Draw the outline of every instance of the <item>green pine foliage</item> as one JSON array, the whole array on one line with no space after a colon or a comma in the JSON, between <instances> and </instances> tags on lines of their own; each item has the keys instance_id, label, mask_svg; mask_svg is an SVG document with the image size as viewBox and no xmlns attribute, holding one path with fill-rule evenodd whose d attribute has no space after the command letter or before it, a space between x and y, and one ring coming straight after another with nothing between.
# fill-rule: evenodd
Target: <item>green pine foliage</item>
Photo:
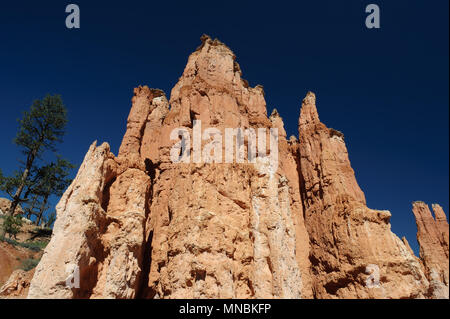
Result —
<instances>
[{"instance_id":1,"label":"green pine foliage","mask_svg":"<svg viewBox=\"0 0 450 319\"><path fill-rule=\"evenodd\" d=\"M71 181L68 177L74 166L67 160L57 155L57 144L63 142L67 120L67 110L60 95L47 95L43 99L35 100L27 111L23 112L22 117L19 121L19 128L14 141L23 154L23 158L19 165L18 169L9 176L4 176L0 169L0 191L9 195L12 204L6 213L7 217L0 232L0 238L4 238L6 233L13 237L17 234L18 222L13 216L17 214L17 206L22 206L25 216L31 220L34 216L36 225L43 223L47 226L52 225L54 221L54 215L46 213L50 206L49 202L52 195L60 197ZM46 162L51 158L51 154L55 160Z\"/></svg>"},{"instance_id":2,"label":"green pine foliage","mask_svg":"<svg viewBox=\"0 0 450 319\"><path fill-rule=\"evenodd\" d=\"M38 259L29 258L24 260L23 260L20 266L20 270L21 269L25 271L29 271L33 269L38 265L40 260Z\"/></svg>"},{"instance_id":3,"label":"green pine foliage","mask_svg":"<svg viewBox=\"0 0 450 319\"><path fill-rule=\"evenodd\" d=\"M19 233L23 223L22 221L22 217L20 215L14 216L8 215L4 218L2 226L4 231L4 233L9 235L9 238L16 238L16 235Z\"/></svg>"}]
</instances>

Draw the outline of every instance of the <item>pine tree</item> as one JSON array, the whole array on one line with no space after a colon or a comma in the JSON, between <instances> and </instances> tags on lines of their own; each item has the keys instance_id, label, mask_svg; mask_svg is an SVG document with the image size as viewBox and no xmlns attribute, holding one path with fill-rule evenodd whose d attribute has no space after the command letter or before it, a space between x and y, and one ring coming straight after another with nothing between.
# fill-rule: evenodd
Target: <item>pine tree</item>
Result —
<instances>
[{"instance_id":1,"label":"pine tree","mask_svg":"<svg viewBox=\"0 0 450 319\"><path fill-rule=\"evenodd\" d=\"M58 157L56 162L52 162L51 164L41 167L36 175L38 182L31 190L34 199L40 198L40 203L37 211L34 211L37 205L35 200L32 204L33 208L32 214L36 215L35 225L39 226L46 211L48 207L48 201L51 195L62 196L65 189L70 185L71 181L67 176L74 167L70 162L60 157Z\"/></svg>"},{"instance_id":2,"label":"pine tree","mask_svg":"<svg viewBox=\"0 0 450 319\"><path fill-rule=\"evenodd\" d=\"M56 212L53 212L49 214L44 219L44 227L46 228L50 228L54 227L52 226L56 220Z\"/></svg>"},{"instance_id":3,"label":"pine tree","mask_svg":"<svg viewBox=\"0 0 450 319\"><path fill-rule=\"evenodd\" d=\"M48 95L43 99L34 101L29 111L25 111L22 118L19 122L20 125L18 134L14 140L15 144L21 148L26 160L21 172L10 178L6 179L5 184L5 189L12 198L11 205L7 214L13 215L22 198L22 193L29 183L29 178L34 166L35 160L41 157L45 151L56 151L55 146L57 142L62 142L62 139L67 121L67 111L59 95L52 96ZM15 193L10 193L14 189Z\"/></svg>"},{"instance_id":4,"label":"pine tree","mask_svg":"<svg viewBox=\"0 0 450 319\"><path fill-rule=\"evenodd\" d=\"M22 226L22 217L20 216L15 216L7 215L4 219L2 227L4 231L0 238L0 239L4 240L5 236L5 234L9 234L10 240L13 236L17 240L16 236L19 232Z\"/></svg>"},{"instance_id":5,"label":"pine tree","mask_svg":"<svg viewBox=\"0 0 450 319\"><path fill-rule=\"evenodd\" d=\"M56 152L56 144L62 142L67 122L67 111L59 95L48 95L41 100L34 101L29 110L24 112L22 117L19 121L19 130L13 142L21 149L24 159L19 171L15 171L11 176L5 177L0 171L0 190L8 194L11 198L11 204L5 216L14 216L19 203L28 203L28 209L26 213L31 216L38 203L40 204L37 214L37 223L39 224L48 205L48 200L51 195L60 195L62 192L61 188L65 188L68 184L67 175L73 166L67 161L60 158L54 163L39 168L38 163L47 152ZM7 228L3 227L0 231L0 237L4 237ZM29 204L30 198L32 195L32 205Z\"/></svg>"}]
</instances>

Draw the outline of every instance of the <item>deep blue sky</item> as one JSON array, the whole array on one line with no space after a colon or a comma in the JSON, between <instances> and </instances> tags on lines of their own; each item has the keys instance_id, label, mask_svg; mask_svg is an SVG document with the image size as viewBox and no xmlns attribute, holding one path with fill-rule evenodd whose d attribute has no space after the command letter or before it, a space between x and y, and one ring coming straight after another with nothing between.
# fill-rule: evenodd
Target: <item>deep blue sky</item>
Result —
<instances>
[{"instance_id":1,"label":"deep blue sky","mask_svg":"<svg viewBox=\"0 0 450 319\"><path fill-rule=\"evenodd\" d=\"M449 83L448 0L420 1L260 1L74 1L81 8L81 30L65 29L65 7L70 1L0 1L0 67L1 147L0 166L6 174L16 168L20 154L12 143L17 127L16 120L34 99L49 93L61 94L69 111L69 124L64 144L60 148L60 154L79 165L93 140L108 141L116 154L125 129L133 88L141 84L163 89L168 95L182 73L188 56L200 43L199 37L204 33L218 38L232 48L247 80L253 85L264 85L269 113L275 106L284 118L288 134L297 134L297 123L301 101L308 90L316 92L320 118L327 125L343 132L359 184L365 193L370 208L391 210L392 230L401 237L405 235L417 254L416 228L411 208L412 201L423 200L429 204L438 202L449 212ZM365 29L365 5L376 2L381 8L381 30Z\"/></svg>"}]
</instances>

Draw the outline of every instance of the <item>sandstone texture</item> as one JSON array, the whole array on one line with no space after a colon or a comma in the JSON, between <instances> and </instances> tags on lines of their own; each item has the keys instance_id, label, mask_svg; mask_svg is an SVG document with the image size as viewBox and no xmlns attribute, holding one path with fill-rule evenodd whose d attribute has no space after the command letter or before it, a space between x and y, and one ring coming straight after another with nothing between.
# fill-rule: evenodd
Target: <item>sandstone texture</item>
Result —
<instances>
[{"instance_id":1,"label":"sandstone texture","mask_svg":"<svg viewBox=\"0 0 450 319\"><path fill-rule=\"evenodd\" d=\"M445 213L443 212L442 207L436 204L432 205L434 217L432 215L428 205L422 202L415 202L413 205L413 212L415 216L418 230L417 237L420 247L420 255L421 261L425 269L425 273L430 283L428 294L432 297L435 298L449 298L449 227Z\"/></svg>"},{"instance_id":2,"label":"sandstone texture","mask_svg":"<svg viewBox=\"0 0 450 319\"><path fill-rule=\"evenodd\" d=\"M35 270L31 270L27 272L19 269L14 271L11 275L7 282L0 288L0 298L15 299L24 299L27 297L31 279L32 279Z\"/></svg>"},{"instance_id":3,"label":"sandstone texture","mask_svg":"<svg viewBox=\"0 0 450 319\"><path fill-rule=\"evenodd\" d=\"M11 201L5 198L0 198L0 216L6 214L6 213L9 209L11 204ZM23 212L23 210L21 206L19 205L16 210L16 211L15 215L24 213Z\"/></svg>"},{"instance_id":4,"label":"sandstone texture","mask_svg":"<svg viewBox=\"0 0 450 319\"><path fill-rule=\"evenodd\" d=\"M311 269L315 284L313 288L314 294L317 298L414 298L424 297L424 289L428 284L419 262L407 245L391 232L389 222L391 215L389 211L370 210L366 205L365 197L358 185L349 161L343 134L335 130L326 127L319 119L316 107L316 99L314 93L308 93L303 101L299 123L299 145L298 149L299 163L303 179L302 184L302 192L306 223L311 243ZM379 275L379 287L367 287L367 272L373 273L373 267Z\"/></svg>"},{"instance_id":5,"label":"sandstone texture","mask_svg":"<svg viewBox=\"0 0 450 319\"><path fill-rule=\"evenodd\" d=\"M328 128L319 121L314 93L308 93L303 102L299 123L299 137L287 139L282 118L275 109L268 117L262 86L250 87L246 81L232 51L220 41L203 36L201 45L189 58L183 73L167 100L164 92L144 86L135 89L125 135L116 158L107 144L92 144L76 177L59 202L53 236L36 270L29 289L28 298L422 298L443 297L433 293L434 278L448 288L448 228L445 236L445 215L440 209L432 230L423 228L420 259L415 257L406 240L400 240L390 229L390 212L368 209L350 164L342 133ZM214 163L213 156L220 152L225 158L226 146L216 140L228 128L278 130L277 149L261 153L254 161ZM174 142L170 133L181 126L190 133L191 162L176 163L170 158ZM210 134L199 144L195 138L200 120L202 133L207 129ZM253 147L249 135L244 135L244 154ZM431 247L444 248L446 235L447 253L432 254ZM79 273L79 287L73 287L70 275ZM198 149L209 162L195 160L195 153ZM270 159L278 153L277 166ZM271 138L267 133L267 145Z\"/></svg>"},{"instance_id":6,"label":"sandstone texture","mask_svg":"<svg viewBox=\"0 0 450 319\"><path fill-rule=\"evenodd\" d=\"M8 279L14 270L20 266L20 259L24 259L28 258L29 254L25 249L20 249L13 246L5 242L0 242L0 286L2 286Z\"/></svg>"}]
</instances>

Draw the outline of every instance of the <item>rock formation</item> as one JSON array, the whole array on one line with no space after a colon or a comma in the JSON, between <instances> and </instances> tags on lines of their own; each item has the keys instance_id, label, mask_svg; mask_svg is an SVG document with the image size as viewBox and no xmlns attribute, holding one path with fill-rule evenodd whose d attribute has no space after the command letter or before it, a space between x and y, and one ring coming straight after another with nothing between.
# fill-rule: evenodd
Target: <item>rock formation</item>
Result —
<instances>
[{"instance_id":1,"label":"rock formation","mask_svg":"<svg viewBox=\"0 0 450 319\"><path fill-rule=\"evenodd\" d=\"M24 259L29 258L29 253L24 249L20 249L13 246L5 242L0 241L0 287L6 282L14 270L20 266L20 259Z\"/></svg>"},{"instance_id":2,"label":"rock formation","mask_svg":"<svg viewBox=\"0 0 450 319\"><path fill-rule=\"evenodd\" d=\"M47 233L39 232L40 229L27 219L22 218L23 223L15 237L10 238L8 234L5 237L4 241L0 239L0 287L2 287L8 280L13 278L12 274L19 268L23 268L28 269L30 263L34 263L40 259L43 252L40 248L51 239ZM4 219L0 216L0 229L3 225ZM31 279L32 275L29 275L28 284ZM0 294L0 299L2 299L4 295ZM8 294L9 289L3 294ZM16 297L16 294L11 294L11 296ZM25 297L27 296L22 294L21 296ZM0 292L4 290L0 288Z\"/></svg>"},{"instance_id":3,"label":"rock formation","mask_svg":"<svg viewBox=\"0 0 450 319\"><path fill-rule=\"evenodd\" d=\"M413 212L415 216L418 230L417 237L420 247L420 257L425 269L425 273L430 283L429 290L429 295L434 298L449 298L449 227L446 216L441 206L434 204L432 206L434 212L435 218L433 218L428 206L423 202L418 201L413 203Z\"/></svg>"},{"instance_id":4,"label":"rock formation","mask_svg":"<svg viewBox=\"0 0 450 319\"><path fill-rule=\"evenodd\" d=\"M313 288L314 294L317 298L407 298L424 297L424 288L428 284L419 262L409 248L394 234L390 230L390 212L374 210L367 208L364 195L357 183L349 161L343 134L335 130L327 128L319 119L316 107L316 99L314 93L308 93L303 102L299 123L299 165L303 179L302 184L302 198L304 206L306 224L311 242L311 269L315 284ZM371 267L375 271L374 275L379 274L379 283L374 288L366 284L366 272L372 272Z\"/></svg>"},{"instance_id":5,"label":"rock formation","mask_svg":"<svg viewBox=\"0 0 450 319\"><path fill-rule=\"evenodd\" d=\"M11 204L11 201L5 198L0 198L0 216L6 214L6 213L9 209ZM22 207L19 205L18 204L15 215L24 213Z\"/></svg>"},{"instance_id":6,"label":"rock formation","mask_svg":"<svg viewBox=\"0 0 450 319\"><path fill-rule=\"evenodd\" d=\"M429 285L426 265L441 265L442 260L434 259L423 266L407 244L390 231L390 212L372 210L366 207L364 195L356 181L348 157L342 133L328 128L318 120L314 94L309 93L303 102L299 124L299 137L286 138L283 121L276 110L268 118L262 86L249 87L231 50L219 41L203 36L201 45L189 58L182 76L172 90L169 102L163 92L143 86L135 89L126 131L117 158L111 153L108 144L92 144L75 179L58 204L53 236L36 271L28 294L29 298L413 298L428 297ZM246 133L262 129L278 131L277 151L258 148L258 157L251 161L223 163L199 161L195 157L199 150L203 159L225 153L226 147L216 139L228 128L242 128ZM192 162L175 163L171 157L175 141L171 139L171 132L182 126L193 138L191 145ZM243 137L243 150L245 154L253 147L250 133ZM201 144L195 138L201 120L201 131L210 133ZM270 159L276 152L279 160L275 167ZM79 286L71 279L79 274ZM447 252L447 280L448 284L448 256ZM273 138L268 133L267 142Z\"/></svg>"},{"instance_id":7,"label":"rock formation","mask_svg":"<svg viewBox=\"0 0 450 319\"><path fill-rule=\"evenodd\" d=\"M7 282L0 288L0 298L19 299L23 299L27 297L31 279L32 279L34 273L34 269L27 272L19 269L14 271L11 275Z\"/></svg>"}]
</instances>

